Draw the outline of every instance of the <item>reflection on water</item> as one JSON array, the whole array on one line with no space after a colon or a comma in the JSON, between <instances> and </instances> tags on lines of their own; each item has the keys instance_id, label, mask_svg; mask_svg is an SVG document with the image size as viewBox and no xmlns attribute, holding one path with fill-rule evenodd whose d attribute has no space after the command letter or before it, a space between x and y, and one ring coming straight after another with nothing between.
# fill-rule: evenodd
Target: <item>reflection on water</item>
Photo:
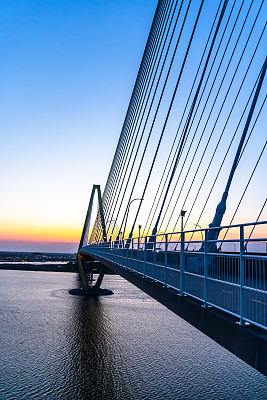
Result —
<instances>
[{"instance_id":1,"label":"reflection on water","mask_svg":"<svg viewBox=\"0 0 267 400\"><path fill-rule=\"evenodd\" d=\"M69 348L69 355L71 360L70 379L71 384L68 391L71 395L75 394L75 398L84 399L88 398L88 392L93 398L100 399L104 399L131 398L124 381L123 375L115 366L116 356L120 351L112 332L112 322L109 318L99 298L80 298L73 306L69 318L69 333L70 337Z\"/></svg>"},{"instance_id":2,"label":"reflection on water","mask_svg":"<svg viewBox=\"0 0 267 400\"><path fill-rule=\"evenodd\" d=\"M0 400L46 399L95 400L195 399L263 399L266 394L267 378L251 368L178 317L118 276L105 277L104 286L114 291L114 296L97 298L85 298L68 295L68 290L76 285L76 276L66 273L43 273L16 271L0 271L1 358L0 371Z\"/></svg>"}]
</instances>

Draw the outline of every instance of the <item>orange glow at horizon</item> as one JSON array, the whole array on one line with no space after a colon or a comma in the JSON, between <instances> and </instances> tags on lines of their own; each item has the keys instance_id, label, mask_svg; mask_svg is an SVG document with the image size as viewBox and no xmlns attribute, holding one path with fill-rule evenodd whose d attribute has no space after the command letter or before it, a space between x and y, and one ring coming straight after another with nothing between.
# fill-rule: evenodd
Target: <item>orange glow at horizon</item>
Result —
<instances>
[{"instance_id":1,"label":"orange glow at horizon","mask_svg":"<svg viewBox=\"0 0 267 400\"><path fill-rule=\"evenodd\" d=\"M72 226L40 226L8 225L1 227L0 240L5 241L19 241L42 242L65 242L70 243L75 242L79 242L81 235L81 228Z\"/></svg>"}]
</instances>

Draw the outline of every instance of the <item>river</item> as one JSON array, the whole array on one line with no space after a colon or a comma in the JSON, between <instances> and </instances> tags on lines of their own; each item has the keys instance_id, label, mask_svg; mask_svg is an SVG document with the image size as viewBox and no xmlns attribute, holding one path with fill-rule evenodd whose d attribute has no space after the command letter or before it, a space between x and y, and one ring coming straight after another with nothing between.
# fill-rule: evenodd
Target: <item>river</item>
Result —
<instances>
[{"instance_id":1,"label":"river","mask_svg":"<svg viewBox=\"0 0 267 400\"><path fill-rule=\"evenodd\" d=\"M1 349L0 380L0 400L58 399L87 400L154 400L199 399L203 400L236 399L265 399L267 391L267 378L252 368L119 276L108 276L104 278L103 287L113 290L114 295L95 298L85 298L68 295L68 290L77 286L77 278L75 274L59 272L33 272L0 270L0 299L1 327L0 331Z\"/></svg>"}]
</instances>

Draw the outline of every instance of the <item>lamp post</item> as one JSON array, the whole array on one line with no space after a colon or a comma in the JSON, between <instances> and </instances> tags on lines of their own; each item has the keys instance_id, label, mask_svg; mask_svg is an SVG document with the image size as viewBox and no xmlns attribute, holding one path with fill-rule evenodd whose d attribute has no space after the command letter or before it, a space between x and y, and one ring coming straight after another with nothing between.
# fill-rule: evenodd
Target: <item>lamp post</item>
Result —
<instances>
[{"instance_id":1,"label":"lamp post","mask_svg":"<svg viewBox=\"0 0 267 400\"><path fill-rule=\"evenodd\" d=\"M185 215L187 211L183 210L182 209L180 213L181 219L181 232L183 232L184 222L183 224L184 221L183 220Z\"/></svg>"},{"instance_id":2,"label":"lamp post","mask_svg":"<svg viewBox=\"0 0 267 400\"><path fill-rule=\"evenodd\" d=\"M184 237L183 237L184 221L184 217L187 211L183 210L182 209L180 213L181 219L181 248L182 246L182 242L185 242L184 241ZM184 245L184 243L183 243L183 247Z\"/></svg>"},{"instance_id":3,"label":"lamp post","mask_svg":"<svg viewBox=\"0 0 267 400\"><path fill-rule=\"evenodd\" d=\"M201 229L201 233L202 241L203 243L204 238L203 240L203 236L202 227L198 224L194 224L195 228L199 227Z\"/></svg>"},{"instance_id":4,"label":"lamp post","mask_svg":"<svg viewBox=\"0 0 267 400\"><path fill-rule=\"evenodd\" d=\"M109 220L106 224L107 227L108 225L108 229L107 234L109 230L109 228L108 224L110 224L111 222L115 222L114 223L111 235L110 234L110 239L109 239L110 241L113 234L114 229L117 225L117 229L119 229L119 228L115 219L113 219Z\"/></svg>"},{"instance_id":5,"label":"lamp post","mask_svg":"<svg viewBox=\"0 0 267 400\"><path fill-rule=\"evenodd\" d=\"M119 234L119 246L120 248L122 243L123 237L121 239L122 231L120 231Z\"/></svg>"},{"instance_id":6,"label":"lamp post","mask_svg":"<svg viewBox=\"0 0 267 400\"><path fill-rule=\"evenodd\" d=\"M184 230L184 225L183 220L186 213L186 211L185 210L181 210L180 214L181 216L181 236L180 234L181 241L180 260L180 296L183 296L184 284L184 277L185 261L185 257L184 250L185 252L184 246L185 240L184 233L183 228Z\"/></svg>"},{"instance_id":7,"label":"lamp post","mask_svg":"<svg viewBox=\"0 0 267 400\"><path fill-rule=\"evenodd\" d=\"M138 250L139 252L140 244L140 231L142 226L140 223L138 226L139 231L138 242Z\"/></svg>"},{"instance_id":8,"label":"lamp post","mask_svg":"<svg viewBox=\"0 0 267 400\"><path fill-rule=\"evenodd\" d=\"M127 223L129 212L130 206L132 203L133 202L137 200L143 201L143 198L136 198L128 202L127 208L126 210L127 212L125 222L123 234L123 240L124 238L125 231L126 229Z\"/></svg>"}]
</instances>

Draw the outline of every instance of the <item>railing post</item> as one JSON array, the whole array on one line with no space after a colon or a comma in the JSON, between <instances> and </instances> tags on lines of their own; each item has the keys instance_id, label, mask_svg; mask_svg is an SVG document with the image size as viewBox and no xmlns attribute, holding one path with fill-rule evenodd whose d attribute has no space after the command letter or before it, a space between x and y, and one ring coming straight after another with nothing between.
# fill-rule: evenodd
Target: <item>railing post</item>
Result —
<instances>
[{"instance_id":1,"label":"railing post","mask_svg":"<svg viewBox=\"0 0 267 400\"><path fill-rule=\"evenodd\" d=\"M168 234L165 234L165 261L164 266L165 264L164 275L164 281L166 287L167 284L167 273L168 257L167 253L168 247Z\"/></svg>"},{"instance_id":2,"label":"railing post","mask_svg":"<svg viewBox=\"0 0 267 400\"><path fill-rule=\"evenodd\" d=\"M124 255L124 239L122 239L121 241L121 245L120 254L122 258Z\"/></svg>"},{"instance_id":3,"label":"railing post","mask_svg":"<svg viewBox=\"0 0 267 400\"><path fill-rule=\"evenodd\" d=\"M146 270L147 254L147 237L145 237L144 248L144 270L143 272L145 278L146 275Z\"/></svg>"},{"instance_id":4,"label":"railing post","mask_svg":"<svg viewBox=\"0 0 267 400\"><path fill-rule=\"evenodd\" d=\"M137 252L136 260L138 261L139 259L140 243L140 234L138 237ZM137 264L138 266L138 263Z\"/></svg>"},{"instance_id":5,"label":"railing post","mask_svg":"<svg viewBox=\"0 0 267 400\"><path fill-rule=\"evenodd\" d=\"M208 259L208 253L207 255L208 250L207 235L207 230L205 230L204 247L204 308L207 308L207 280L209 264Z\"/></svg>"},{"instance_id":6,"label":"railing post","mask_svg":"<svg viewBox=\"0 0 267 400\"><path fill-rule=\"evenodd\" d=\"M244 326L245 325L244 316L244 280L245 276L244 271L244 227L242 226L240 226L240 325Z\"/></svg>"},{"instance_id":7,"label":"railing post","mask_svg":"<svg viewBox=\"0 0 267 400\"><path fill-rule=\"evenodd\" d=\"M154 236L154 239L153 252L154 250L153 255L153 278L155 281L155 269L156 253L156 236Z\"/></svg>"},{"instance_id":8,"label":"railing post","mask_svg":"<svg viewBox=\"0 0 267 400\"><path fill-rule=\"evenodd\" d=\"M181 232L181 244L180 261L180 296L183 296L184 277L183 275L185 263L184 256L184 232Z\"/></svg>"},{"instance_id":9,"label":"railing post","mask_svg":"<svg viewBox=\"0 0 267 400\"><path fill-rule=\"evenodd\" d=\"M127 241L126 243L126 247L125 245L126 253L126 268L128 268L128 250Z\"/></svg>"}]
</instances>

